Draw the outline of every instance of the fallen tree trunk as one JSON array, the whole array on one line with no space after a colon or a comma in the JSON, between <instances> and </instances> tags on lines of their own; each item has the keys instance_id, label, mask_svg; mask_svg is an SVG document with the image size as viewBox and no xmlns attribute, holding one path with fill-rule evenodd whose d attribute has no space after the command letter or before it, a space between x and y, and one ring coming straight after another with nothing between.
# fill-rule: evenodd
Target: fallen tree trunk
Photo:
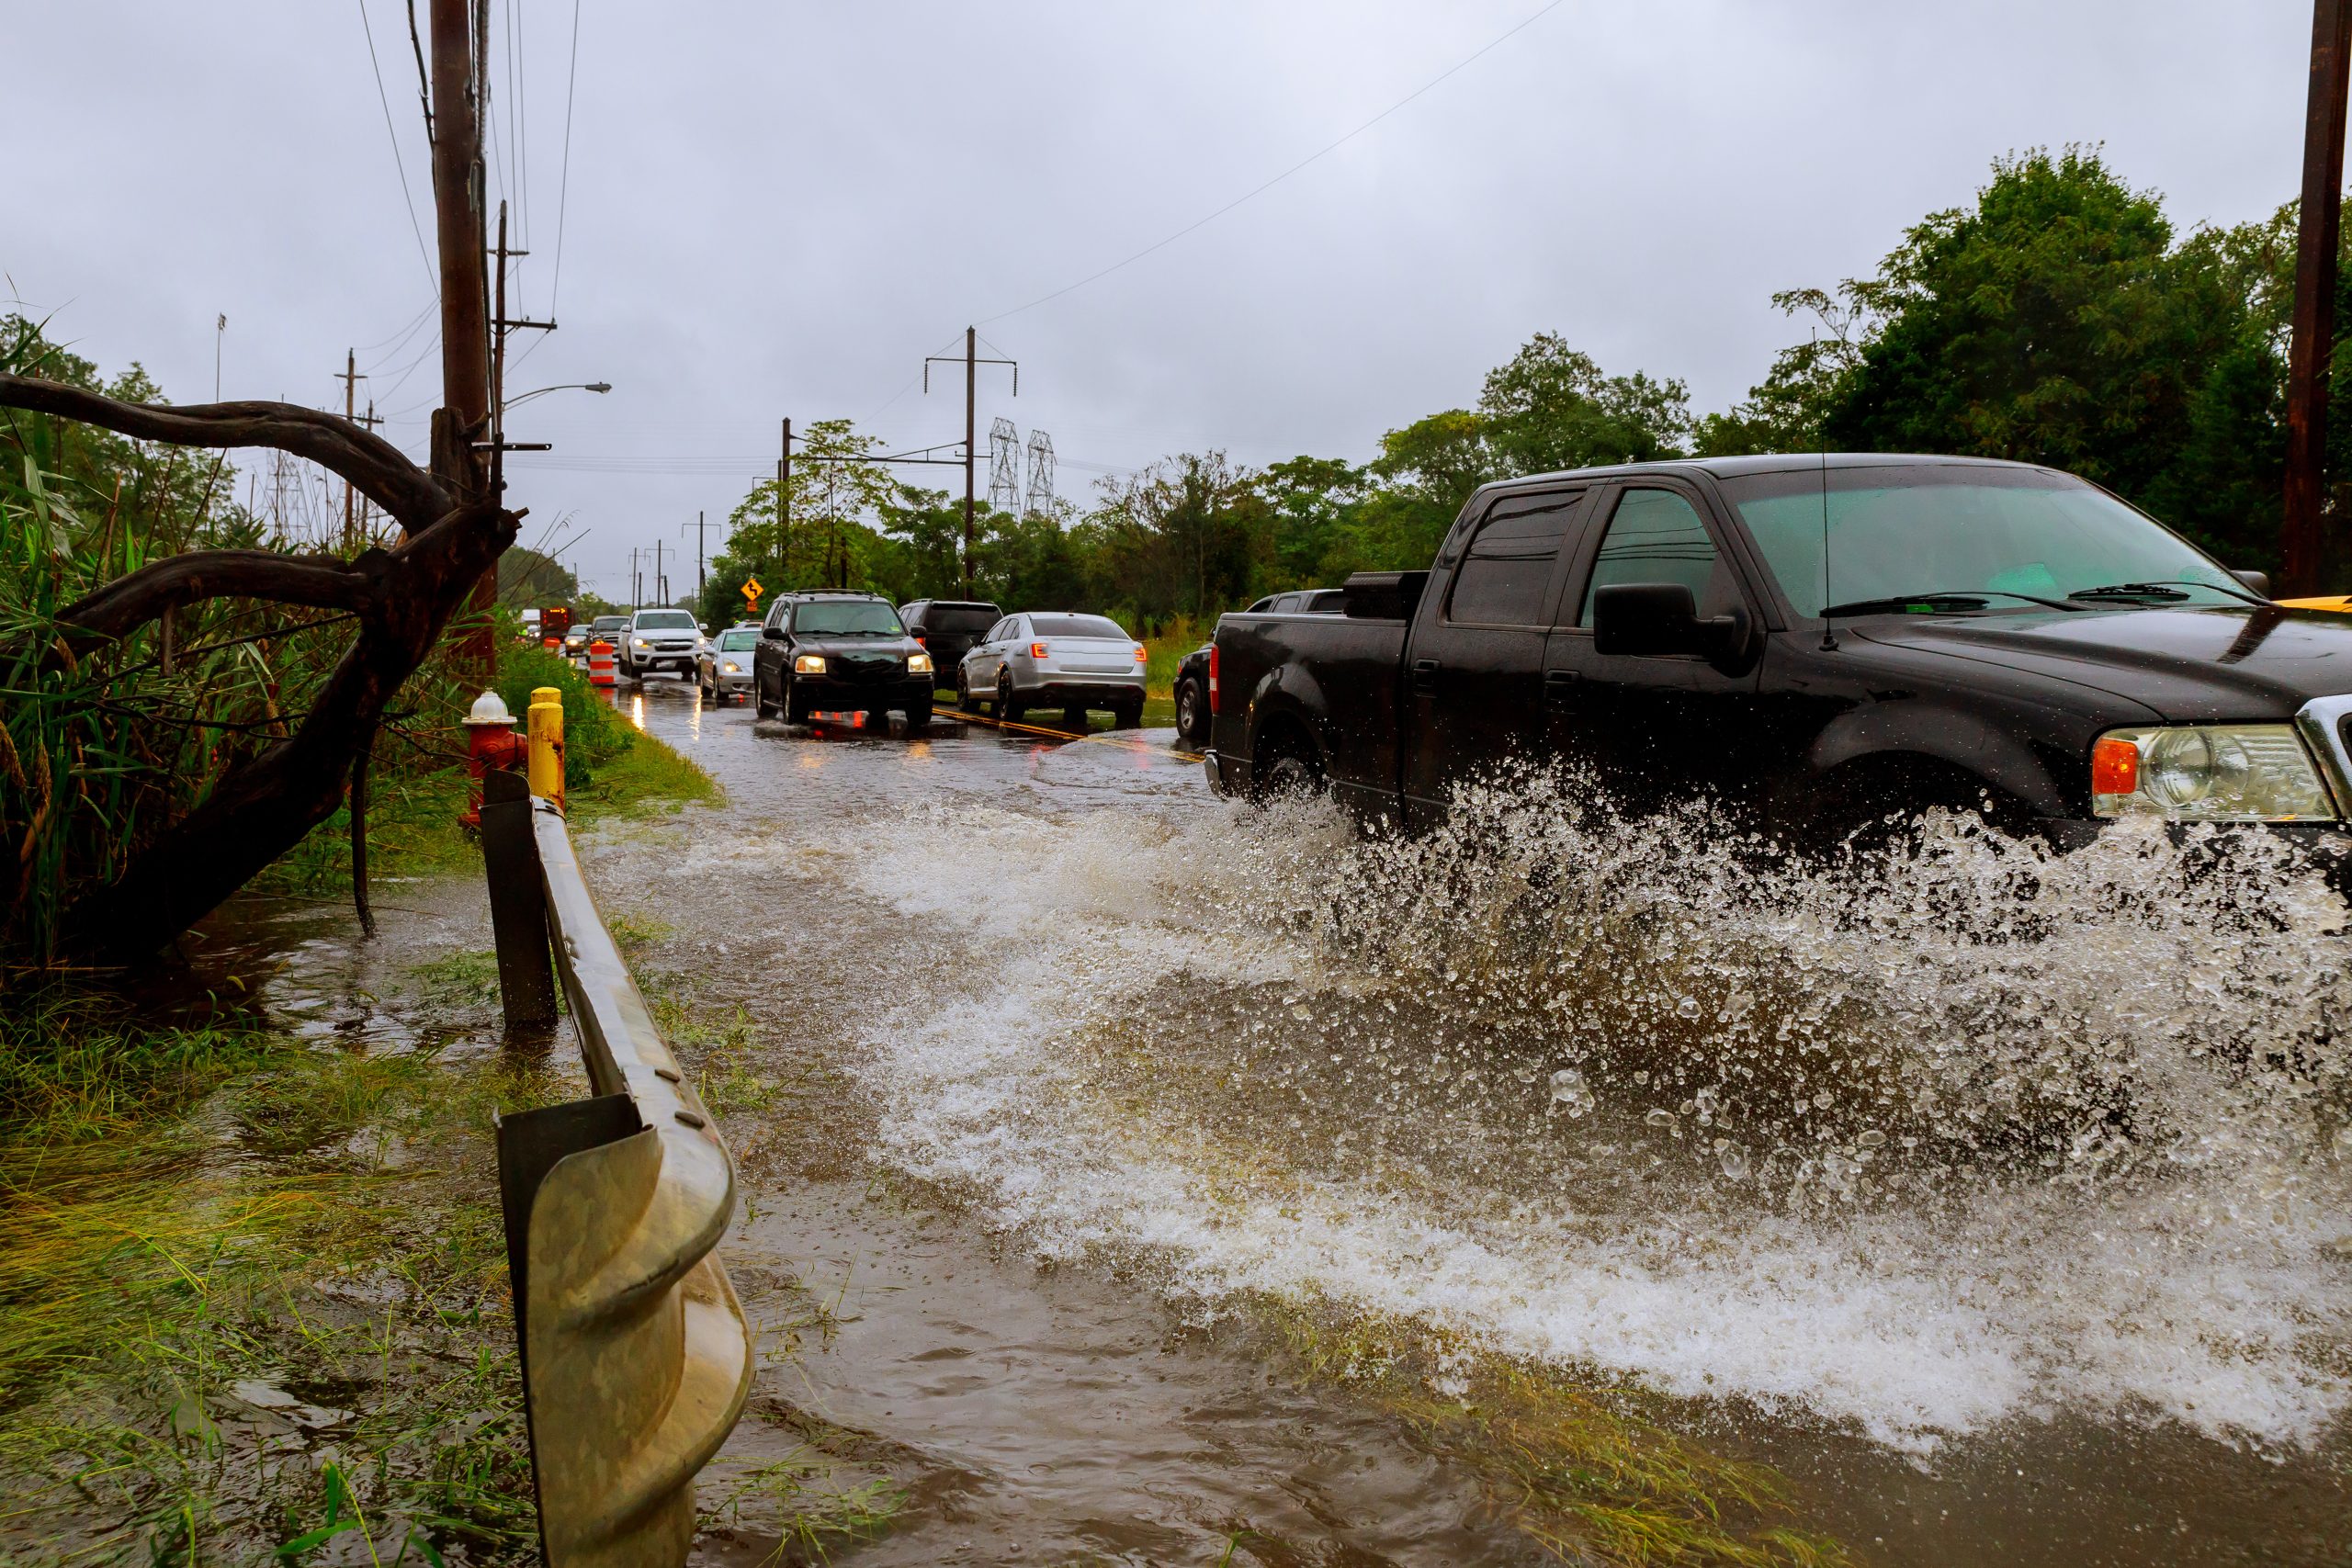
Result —
<instances>
[{"instance_id":1,"label":"fallen tree trunk","mask_svg":"<svg viewBox=\"0 0 2352 1568\"><path fill-rule=\"evenodd\" d=\"M55 660L114 644L177 608L211 598L238 597L350 614L359 628L296 732L231 768L202 803L149 843L112 884L81 896L65 915L69 944L79 952L127 961L149 954L209 912L323 821L341 805L362 748L369 744L396 693L430 655L458 606L514 539L519 518L492 500L460 493L411 464L385 441L334 416L283 404L242 402L174 409L128 403L39 379L0 375L0 406L51 412L142 439L223 447L268 446L297 453L350 480L397 519L407 536L391 549L371 548L355 559L252 550L196 551L154 561L96 591L57 614ZM459 473L473 436L445 413L435 421L435 446Z\"/></svg>"}]
</instances>

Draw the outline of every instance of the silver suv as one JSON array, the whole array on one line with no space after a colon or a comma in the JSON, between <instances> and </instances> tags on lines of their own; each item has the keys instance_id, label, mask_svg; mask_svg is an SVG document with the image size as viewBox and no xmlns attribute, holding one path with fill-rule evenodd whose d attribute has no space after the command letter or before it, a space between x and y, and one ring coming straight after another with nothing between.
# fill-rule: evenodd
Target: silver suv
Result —
<instances>
[{"instance_id":1,"label":"silver suv","mask_svg":"<svg viewBox=\"0 0 2352 1568\"><path fill-rule=\"evenodd\" d=\"M693 678L702 637L693 613L681 609L650 608L636 610L620 635L616 660L621 675L639 681L648 673L667 671L684 678Z\"/></svg>"}]
</instances>

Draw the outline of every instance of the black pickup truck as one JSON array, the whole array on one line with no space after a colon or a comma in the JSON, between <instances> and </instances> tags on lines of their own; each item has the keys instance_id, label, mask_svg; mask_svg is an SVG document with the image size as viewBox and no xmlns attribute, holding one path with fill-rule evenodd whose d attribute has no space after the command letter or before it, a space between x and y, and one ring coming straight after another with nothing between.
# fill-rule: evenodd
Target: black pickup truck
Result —
<instances>
[{"instance_id":1,"label":"black pickup truck","mask_svg":"<svg viewBox=\"0 0 2352 1568\"><path fill-rule=\"evenodd\" d=\"M2232 572L2106 490L2050 468L1973 459L1858 454L1681 461L1585 470L1490 484L1471 496L1428 570L1351 578L1345 616L1227 615L1215 633L1209 779L1228 794L1327 785L1355 808L1413 825L1441 816L1454 787L1512 760L1579 763L1631 809L1707 794L1778 832L1833 833L1929 804L1984 809L2007 824L2079 840L2102 819L2141 813L2175 820L2338 822L2352 815L2352 616L2273 604L2259 574Z\"/></svg>"}]
</instances>

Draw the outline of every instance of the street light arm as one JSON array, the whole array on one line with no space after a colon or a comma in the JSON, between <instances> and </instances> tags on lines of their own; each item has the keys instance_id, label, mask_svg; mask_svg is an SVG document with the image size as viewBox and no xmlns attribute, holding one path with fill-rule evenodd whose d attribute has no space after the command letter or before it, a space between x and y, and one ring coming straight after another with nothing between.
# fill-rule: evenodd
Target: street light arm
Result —
<instances>
[{"instance_id":1,"label":"street light arm","mask_svg":"<svg viewBox=\"0 0 2352 1568\"><path fill-rule=\"evenodd\" d=\"M611 391L611 384L607 382L564 384L537 389L507 400L502 405L502 409L511 409L522 402L552 391L567 389L581 389L602 394Z\"/></svg>"}]
</instances>

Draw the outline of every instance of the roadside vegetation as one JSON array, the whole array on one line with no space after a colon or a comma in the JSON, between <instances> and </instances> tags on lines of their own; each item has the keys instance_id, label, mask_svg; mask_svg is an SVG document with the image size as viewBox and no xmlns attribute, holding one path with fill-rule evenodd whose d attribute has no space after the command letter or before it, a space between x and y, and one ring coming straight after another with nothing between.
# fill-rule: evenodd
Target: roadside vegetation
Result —
<instances>
[{"instance_id":1,"label":"roadside vegetation","mask_svg":"<svg viewBox=\"0 0 2352 1568\"><path fill-rule=\"evenodd\" d=\"M1772 301L1792 318L1792 342L1733 408L1695 415L1681 380L1643 370L1610 371L1558 334L1541 331L1486 377L1475 405L1428 412L1384 434L1369 460L1304 455L1252 468L1215 451L1171 455L1046 513L985 513L974 593L1010 608L1060 607L1108 613L1152 641L1277 591L1338 582L1352 570L1421 568L1471 491L1489 479L1633 459L1838 449L1959 453L2052 463L2107 485L2238 568L2277 568L2284 449L2284 379L2297 208L2232 228L2181 223L2092 148L2029 151L1997 160L1973 201L1921 218L1869 276L1786 289ZM771 588L869 587L898 601L961 594L961 500L902 484L854 460L795 470L786 527L773 479L753 487L733 512L728 547L712 564L703 617L715 625L735 618L733 587L753 571ZM2333 378L2327 483L2338 507L2352 479L2352 374ZM848 460L881 448L844 420L817 425L809 450ZM2352 265L2339 272L2337 320L2352 329Z\"/></svg>"},{"instance_id":2,"label":"roadside vegetation","mask_svg":"<svg viewBox=\"0 0 2352 1568\"><path fill-rule=\"evenodd\" d=\"M52 987L0 1014L0 1562L175 1563L270 1556L285 1561L525 1562L536 1550L489 1116L540 1102L553 1087L547 1073L508 1056L446 1062L431 1045L375 1051L305 1043L234 1007L129 1017L119 998Z\"/></svg>"}]
</instances>

